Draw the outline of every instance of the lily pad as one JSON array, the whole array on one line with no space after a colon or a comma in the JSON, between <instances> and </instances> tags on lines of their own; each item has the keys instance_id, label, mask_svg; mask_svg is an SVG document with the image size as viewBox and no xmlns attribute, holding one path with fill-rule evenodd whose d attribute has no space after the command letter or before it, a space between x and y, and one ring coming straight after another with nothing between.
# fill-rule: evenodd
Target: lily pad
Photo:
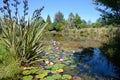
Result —
<instances>
[{"instance_id":1,"label":"lily pad","mask_svg":"<svg viewBox=\"0 0 120 80\"><path fill-rule=\"evenodd\" d=\"M31 75L27 76L25 76L24 75L23 80L32 80L33 76L29 76Z\"/></svg>"},{"instance_id":2,"label":"lily pad","mask_svg":"<svg viewBox=\"0 0 120 80\"><path fill-rule=\"evenodd\" d=\"M23 75L27 75L31 74L30 70L26 70L22 72Z\"/></svg>"},{"instance_id":3,"label":"lily pad","mask_svg":"<svg viewBox=\"0 0 120 80\"><path fill-rule=\"evenodd\" d=\"M43 74L36 75L35 77L38 78L42 79L47 75L43 73Z\"/></svg>"},{"instance_id":4,"label":"lily pad","mask_svg":"<svg viewBox=\"0 0 120 80\"><path fill-rule=\"evenodd\" d=\"M61 80L61 75L60 74L56 74L52 76L52 79L57 80Z\"/></svg>"},{"instance_id":5,"label":"lily pad","mask_svg":"<svg viewBox=\"0 0 120 80\"><path fill-rule=\"evenodd\" d=\"M72 78L72 76L67 74L64 74L62 77L63 80L71 80Z\"/></svg>"}]
</instances>

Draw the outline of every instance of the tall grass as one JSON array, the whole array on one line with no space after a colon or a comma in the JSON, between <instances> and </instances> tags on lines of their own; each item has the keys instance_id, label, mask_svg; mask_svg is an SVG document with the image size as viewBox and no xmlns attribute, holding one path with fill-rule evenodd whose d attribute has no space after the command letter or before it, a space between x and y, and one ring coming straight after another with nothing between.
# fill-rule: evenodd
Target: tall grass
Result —
<instances>
[{"instance_id":1,"label":"tall grass","mask_svg":"<svg viewBox=\"0 0 120 80\"><path fill-rule=\"evenodd\" d=\"M13 56L15 55L12 54L8 51L7 51L4 43L3 40L0 40L0 80L4 80L2 79L6 80L11 78L11 79L21 71L21 68L18 66L20 66L19 61L18 59L14 59Z\"/></svg>"}]
</instances>

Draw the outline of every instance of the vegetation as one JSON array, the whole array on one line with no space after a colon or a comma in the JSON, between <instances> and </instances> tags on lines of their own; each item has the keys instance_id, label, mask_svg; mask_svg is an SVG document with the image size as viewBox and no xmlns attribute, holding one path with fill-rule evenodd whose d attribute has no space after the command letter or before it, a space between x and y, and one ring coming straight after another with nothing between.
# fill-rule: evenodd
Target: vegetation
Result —
<instances>
[{"instance_id":1,"label":"vegetation","mask_svg":"<svg viewBox=\"0 0 120 80\"><path fill-rule=\"evenodd\" d=\"M107 1L103 0L93 0L96 5L98 6L97 9L99 11L102 13L102 23L104 22L105 25L110 24L118 27L120 26L120 5L119 7L120 3L120 0L105 0ZM108 40L107 42L103 44L102 49L105 54L113 63L119 67L120 67L119 60L120 62L120 50L119 52L120 48L117 46L120 46L119 40L120 38L119 36L120 32L119 28L114 32L112 31L113 29L112 27L109 32ZM120 68L118 71L119 74L120 70Z\"/></svg>"},{"instance_id":2,"label":"vegetation","mask_svg":"<svg viewBox=\"0 0 120 80\"><path fill-rule=\"evenodd\" d=\"M106 24L112 24L110 23L114 24L117 24L119 27L120 21L120 5L119 7L120 3L120 0L93 0L96 5L98 6L97 9L99 11L102 13L101 15L104 20L105 20ZM101 6L102 6L102 7L101 8Z\"/></svg>"},{"instance_id":3,"label":"vegetation","mask_svg":"<svg viewBox=\"0 0 120 80\"><path fill-rule=\"evenodd\" d=\"M0 79L7 79L7 78L11 79L19 74L21 71L19 59L15 59L14 57L15 55L11 53L8 53L10 52L6 50L5 44L2 39L1 41L0 39ZM15 78L15 79L19 79L17 78L19 77Z\"/></svg>"},{"instance_id":4,"label":"vegetation","mask_svg":"<svg viewBox=\"0 0 120 80\"><path fill-rule=\"evenodd\" d=\"M93 24L90 20L88 21L83 20L85 19L81 19L80 15L78 13L74 14L71 12L68 17L68 19L64 19L64 15L62 12L58 11L55 15L53 22L52 21L50 15L48 15L46 20L43 19L40 14L44 7L38 9L34 11L32 16L31 19L26 20L28 13L28 0L23 0L23 6L24 4L23 12L23 16L18 16L18 7L20 3L18 0L13 0L11 3L10 0L3 0L3 5L0 9L1 13L3 14L1 18L0 19L0 79L3 80L65 80L84 79L97 79L98 76L96 74L95 78L86 74L79 76L78 77L79 72L75 71L79 69L75 69L82 64L79 62L75 62L75 59L73 55L74 51L72 53L71 50L65 51L65 50L61 48L61 43L54 41L50 41L53 43L49 43L50 47L48 46L44 50L44 42L42 34L45 29L47 33L48 32L51 31L60 32L58 40L59 38L63 39L63 37L61 37L61 33L65 31L69 33L69 35L65 34L63 35L68 36L70 35L69 42L73 38L75 39L77 35L81 37L79 38L78 42L83 36L86 39L87 39L94 38L96 35L97 37L98 38L94 40L100 40L104 42L102 47L101 48L101 49L105 54L108 58L110 60L116 65L120 68L120 53L119 47L120 45L119 41L120 39L120 35L119 37L120 32L119 28L113 28L116 26L120 26L120 1L118 0L110 0L106 1L102 0L93 0L96 5L99 7L96 9L102 12L102 17L101 17L94 23ZM83 43L75 45L71 43L71 45L66 45L67 47L70 46L80 48L83 50L80 52L86 56L88 55L93 56L93 48L85 48L84 50L82 44ZM108 38L105 42L102 37ZM94 44L88 44L86 40L86 46L87 44L90 46ZM54 38L57 35L53 35ZM118 69L118 73L120 72ZM102 5L102 8L98 8L101 7ZM80 59L80 56L76 56L79 57Z\"/></svg>"},{"instance_id":5,"label":"vegetation","mask_svg":"<svg viewBox=\"0 0 120 80\"><path fill-rule=\"evenodd\" d=\"M64 15L60 12L59 12L55 14L55 18L53 24L53 26L54 30L59 31L63 30L65 25L63 24L65 24Z\"/></svg>"},{"instance_id":6,"label":"vegetation","mask_svg":"<svg viewBox=\"0 0 120 80\"><path fill-rule=\"evenodd\" d=\"M104 43L102 47L101 48L101 49L109 59L110 60L116 65L119 67L120 65L119 63L120 59L120 53L119 55L120 51L120 47L119 49L120 43L119 44L120 35L119 37L120 31L118 28L114 33L110 33L110 35L109 35L107 43Z\"/></svg>"},{"instance_id":7,"label":"vegetation","mask_svg":"<svg viewBox=\"0 0 120 80\"><path fill-rule=\"evenodd\" d=\"M31 20L26 21L26 19L25 18L28 13L27 11L28 9L28 4L27 0L23 0L24 6L24 14L20 20L18 17L18 10L17 5L18 7L19 3L17 0L14 0L14 2L12 6L16 9L15 15L14 16L10 15L12 14L12 10L10 8L10 1L8 0L3 0L4 6L1 8L1 12L4 13L4 18L1 18L0 21L0 25L2 29L2 36L1 40L5 47L2 47L1 50L2 51L0 54L1 57L0 62L1 60L0 72L2 73L0 77L0 79L14 79L16 74L18 74L20 70L19 68L22 66L24 66L32 64L38 61L40 53L42 52L43 42L41 42L42 38L42 32L46 26L46 24L42 22L40 15L41 10L45 7L43 7L39 9L34 12ZM19 20L21 21L18 21Z\"/></svg>"},{"instance_id":8,"label":"vegetation","mask_svg":"<svg viewBox=\"0 0 120 80\"><path fill-rule=\"evenodd\" d=\"M46 21L46 23L48 23L46 30L47 28L49 31L53 30L53 27L51 19L49 15L48 15Z\"/></svg>"}]
</instances>

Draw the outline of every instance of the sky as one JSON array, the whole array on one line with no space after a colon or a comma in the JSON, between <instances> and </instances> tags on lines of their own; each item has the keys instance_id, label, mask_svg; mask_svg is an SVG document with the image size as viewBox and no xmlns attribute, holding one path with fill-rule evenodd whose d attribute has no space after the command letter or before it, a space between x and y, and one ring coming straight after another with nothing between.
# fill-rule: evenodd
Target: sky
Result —
<instances>
[{"instance_id":1,"label":"sky","mask_svg":"<svg viewBox=\"0 0 120 80\"><path fill-rule=\"evenodd\" d=\"M95 9L96 7L92 2L92 0L28 0L29 4L28 2L29 8L29 12L28 10L29 14L29 17L33 12L34 10L39 8L43 6L45 7L43 11L42 10L41 15L45 20L48 14L49 14L52 20L54 20L54 18L55 14L59 11L63 13L64 14L64 18L67 19L69 14L72 12L74 14L78 13L82 20L83 19L87 21L95 22L100 16L100 13ZM20 8L19 6L20 15L24 14L23 13L22 10L23 12L23 5L21 4ZM0 0L0 7L2 4L1 5L2 1L3 0ZM22 4L22 0L18 0L21 2Z\"/></svg>"}]
</instances>

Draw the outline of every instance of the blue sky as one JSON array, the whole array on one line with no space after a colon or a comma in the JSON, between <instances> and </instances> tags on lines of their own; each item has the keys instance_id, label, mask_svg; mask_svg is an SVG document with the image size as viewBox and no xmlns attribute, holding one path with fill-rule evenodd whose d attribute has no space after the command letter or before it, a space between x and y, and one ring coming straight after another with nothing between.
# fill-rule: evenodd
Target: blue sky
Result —
<instances>
[{"instance_id":1,"label":"blue sky","mask_svg":"<svg viewBox=\"0 0 120 80\"><path fill-rule=\"evenodd\" d=\"M28 0L29 4L29 15L31 15L34 10L43 6L45 7L41 14L44 19L46 19L46 18L48 14L50 15L52 20L54 19L54 15L59 11L60 11L64 14L64 18L67 19L70 12L72 12L74 14L78 13L80 15L81 19L85 19L86 21L91 20L93 22L95 22L97 18L98 19L100 17L100 13L96 10L95 9L96 6L93 4L92 5L92 0ZM22 8L23 6L18 9L21 11L20 14L22 14L22 9L23 10ZM1 1L3 0L0 0L0 7L2 2ZM22 0L18 0L21 2L22 4Z\"/></svg>"}]
</instances>

